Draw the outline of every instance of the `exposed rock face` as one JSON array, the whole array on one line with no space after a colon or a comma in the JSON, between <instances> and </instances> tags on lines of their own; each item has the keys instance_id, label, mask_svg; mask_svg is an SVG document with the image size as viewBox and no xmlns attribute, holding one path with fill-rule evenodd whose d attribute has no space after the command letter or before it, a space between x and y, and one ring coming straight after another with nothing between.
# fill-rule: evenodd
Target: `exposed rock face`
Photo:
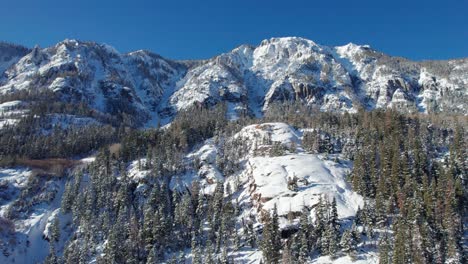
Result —
<instances>
[{"instance_id":1,"label":"exposed rock face","mask_svg":"<svg viewBox=\"0 0 468 264\"><path fill-rule=\"evenodd\" d=\"M403 58L391 57L364 46L350 44L338 47L330 47L319 45L307 39L288 37L265 40L257 47L244 45L206 61L172 61L146 51L137 51L123 55L107 45L73 40L65 40L52 47L41 49L37 46L31 50L8 44L0 44L0 71L3 75L0 80L0 94L14 93L21 90L49 89L62 95L65 101L83 101L99 111L111 114L118 111L138 116L142 124L151 119L170 119L177 112L195 104L212 105L226 101L232 114L246 111L259 116L273 101L300 100L314 105L323 111L355 111L361 107L367 109L395 107L404 111L418 111L423 112L442 111L466 114L468 75L468 59L441 61L413 62Z\"/></svg>"}]
</instances>

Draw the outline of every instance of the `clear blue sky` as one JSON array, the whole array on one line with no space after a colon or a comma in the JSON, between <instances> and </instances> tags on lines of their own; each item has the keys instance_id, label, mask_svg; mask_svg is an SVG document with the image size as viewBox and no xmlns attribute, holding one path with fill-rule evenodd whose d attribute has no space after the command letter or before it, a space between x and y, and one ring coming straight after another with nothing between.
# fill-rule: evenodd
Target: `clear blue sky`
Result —
<instances>
[{"instance_id":1,"label":"clear blue sky","mask_svg":"<svg viewBox=\"0 0 468 264\"><path fill-rule=\"evenodd\" d=\"M257 44L264 38L287 36L298 36L311 39L320 44L329 45L340 45L352 42L359 44L369 44L374 48L392 55L398 55L418 60L425 59L440 59L468 57L468 0L395 0L391 1L367 0L350 0L346 1L330 0L267 0L202 0L184 1L170 0L162 1L156 0L150 1L134 0L130 1L86 0L6 0L1 2L0 27L0 40L31 46L38 44L42 47L49 46L66 38L73 38L108 43L121 52L126 52L141 49L147 49L169 58L180 59L190 59L207 58L232 49L241 44Z\"/></svg>"}]
</instances>

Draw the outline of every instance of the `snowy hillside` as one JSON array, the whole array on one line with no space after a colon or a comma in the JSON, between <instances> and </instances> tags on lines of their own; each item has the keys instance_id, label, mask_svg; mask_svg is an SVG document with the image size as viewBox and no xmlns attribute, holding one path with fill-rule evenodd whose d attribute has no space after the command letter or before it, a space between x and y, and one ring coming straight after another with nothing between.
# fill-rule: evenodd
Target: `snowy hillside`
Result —
<instances>
[{"instance_id":1,"label":"snowy hillside","mask_svg":"<svg viewBox=\"0 0 468 264\"><path fill-rule=\"evenodd\" d=\"M351 163L337 155L328 156L308 153L303 150L302 143L302 132L295 129L284 123L266 123L247 126L227 141L243 142L238 148L246 147L247 151L243 153L239 148L238 152L242 153L235 162L240 167L231 175L225 175L218 166L217 157L221 154L220 146L211 139L187 156L185 162L190 165L196 160L196 167L187 174L174 177L171 186L182 189L188 188L194 179L201 182L205 193L211 194L215 191L217 182L224 181L230 190L239 193L233 198L233 202L240 201L240 207L244 209L240 214L240 219L254 214L257 222L261 223L260 213L263 209L271 212L276 203L280 220L280 228L287 230L296 228L299 220L298 216L304 207L309 208L311 218L315 215L315 208L321 199L330 201L335 198L340 219L346 219L355 215L358 208L363 206L363 198L352 190L345 178L352 168ZM260 263L262 256L258 251L248 251L237 255L236 260L240 263ZM129 168L129 177L140 182L152 172L149 170L138 170L138 162L134 161ZM278 156L271 156L270 152L278 143L288 149ZM375 256L367 252L362 255L362 261L356 263L371 263L375 261ZM334 260L338 263L345 263L350 258L345 257ZM313 263L330 263L328 259L316 259ZM297 182L297 187L291 188L291 181ZM291 213L297 216L293 219L288 218ZM145 164L146 160L142 159L139 164Z\"/></svg>"},{"instance_id":2,"label":"snowy hillside","mask_svg":"<svg viewBox=\"0 0 468 264\"><path fill-rule=\"evenodd\" d=\"M239 193L236 197L242 209L241 218L254 214L260 224L259 214L261 210L271 211L275 203L278 208L278 212L281 217L281 228L290 228L297 225L298 217L294 220L287 218L291 212L300 213L304 206L310 210L312 216L316 205L320 199L329 200L336 198L339 217L343 219L354 216L358 208L363 205L363 198L351 190L345 179L351 168L351 163L336 156L330 157L305 152L301 146L302 133L283 123L267 123L247 126L229 140L236 140L241 138L246 145L252 147L234 163L240 166L232 175L224 175L217 166L216 158L220 150L212 138L185 157L185 164L193 164L197 160L199 168L193 167L185 174L172 177L171 187L183 190L191 185L193 180L201 182L204 193L213 194L218 181L226 181L225 187ZM33 175L31 170L19 169L5 169L0 172L2 186L6 186L1 206L0 216L4 217L12 203L18 203L21 197L40 201L37 205L23 214L21 221L15 222L14 246L2 245L4 251L9 253L3 257L6 263L25 260L32 261L43 260L48 253L48 243L45 239L48 233L55 214L59 213L60 203L64 184L62 180L50 179L40 183L41 192L25 194L28 181L40 176ZM143 195L151 170L145 170L146 159L130 163L127 169L129 178L140 186L136 190L137 195ZM63 240L72 232L68 215L60 215ZM290 149L278 156L270 156L269 151L278 143ZM259 262L261 255L255 254L248 259L255 263ZM293 180L298 183L293 190L290 185ZM59 244L57 251L61 252L63 245ZM48 192L54 193L48 197ZM44 202L41 197L47 197Z\"/></svg>"},{"instance_id":3,"label":"snowy hillside","mask_svg":"<svg viewBox=\"0 0 468 264\"><path fill-rule=\"evenodd\" d=\"M320 197L329 200L335 198L338 203L338 213L341 218L351 217L355 214L358 207L363 205L362 197L353 192L345 179L346 175L351 169L351 162L334 155L326 157L322 155L306 153L303 149L301 143L301 132L296 130L284 123L266 123L247 126L229 140L236 140L240 138L245 145L251 147L245 155L239 156L235 163L241 167L231 175L224 175L217 165L217 156L220 152L219 147L210 139L202 146L186 156L185 163L192 164L196 159L198 168L192 168L196 174L181 175L174 177L171 186L180 188L190 186L192 180L197 179L202 182L206 193L212 193L217 182L227 179L226 183L244 189L238 198L248 203L254 205L253 210L258 211L262 209L271 210L277 203L279 215L286 217L289 211L300 212L304 206L310 209L314 208ZM152 171L139 169L136 161L129 166L129 177L137 181L145 178ZM278 156L272 156L268 153L277 143L289 148L289 150ZM297 186L295 190L291 190L289 184L293 180L297 181ZM140 163L145 164L144 158ZM264 141L269 138L269 142Z\"/></svg>"}]
</instances>

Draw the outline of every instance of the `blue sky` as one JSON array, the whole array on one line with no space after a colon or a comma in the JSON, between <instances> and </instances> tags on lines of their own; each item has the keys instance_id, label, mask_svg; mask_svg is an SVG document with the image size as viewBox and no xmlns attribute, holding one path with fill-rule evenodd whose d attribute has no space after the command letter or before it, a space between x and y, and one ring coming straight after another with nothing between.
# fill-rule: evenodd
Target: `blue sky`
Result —
<instances>
[{"instance_id":1,"label":"blue sky","mask_svg":"<svg viewBox=\"0 0 468 264\"><path fill-rule=\"evenodd\" d=\"M49 46L67 38L73 38L108 43L121 52L126 52L141 49L147 49L169 58L180 59L191 59L208 58L230 50L242 44L257 44L265 38L285 36L298 36L308 38L320 44L329 45L341 45L351 42L370 45L376 49L392 55L396 55L418 60L425 59L442 59L468 57L468 0L451 0L437 1L431 0L355 1L273 0L236 0L150 1L134 0L130 1L86 0L73 1L61 0L7 0L2 2L2 11L0 17L0 40L31 46L38 44L42 47Z\"/></svg>"}]
</instances>

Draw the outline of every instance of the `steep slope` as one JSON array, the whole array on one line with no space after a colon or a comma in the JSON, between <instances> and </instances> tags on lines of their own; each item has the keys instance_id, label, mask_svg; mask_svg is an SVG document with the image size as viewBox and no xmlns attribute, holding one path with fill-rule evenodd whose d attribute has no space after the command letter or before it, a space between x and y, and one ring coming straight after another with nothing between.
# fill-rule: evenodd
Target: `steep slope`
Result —
<instances>
[{"instance_id":1,"label":"steep slope","mask_svg":"<svg viewBox=\"0 0 468 264\"><path fill-rule=\"evenodd\" d=\"M60 201L63 190L64 181L59 179L54 179L38 174L32 170L25 168L13 168L11 169L0 169L0 179L2 194L0 198L0 220L7 221L6 218L15 219L11 224L11 231L1 234L2 237L0 245L0 262L5 263L37 263L43 261L47 255L49 246L43 235L49 217L60 205Z\"/></svg>"}]
</instances>

